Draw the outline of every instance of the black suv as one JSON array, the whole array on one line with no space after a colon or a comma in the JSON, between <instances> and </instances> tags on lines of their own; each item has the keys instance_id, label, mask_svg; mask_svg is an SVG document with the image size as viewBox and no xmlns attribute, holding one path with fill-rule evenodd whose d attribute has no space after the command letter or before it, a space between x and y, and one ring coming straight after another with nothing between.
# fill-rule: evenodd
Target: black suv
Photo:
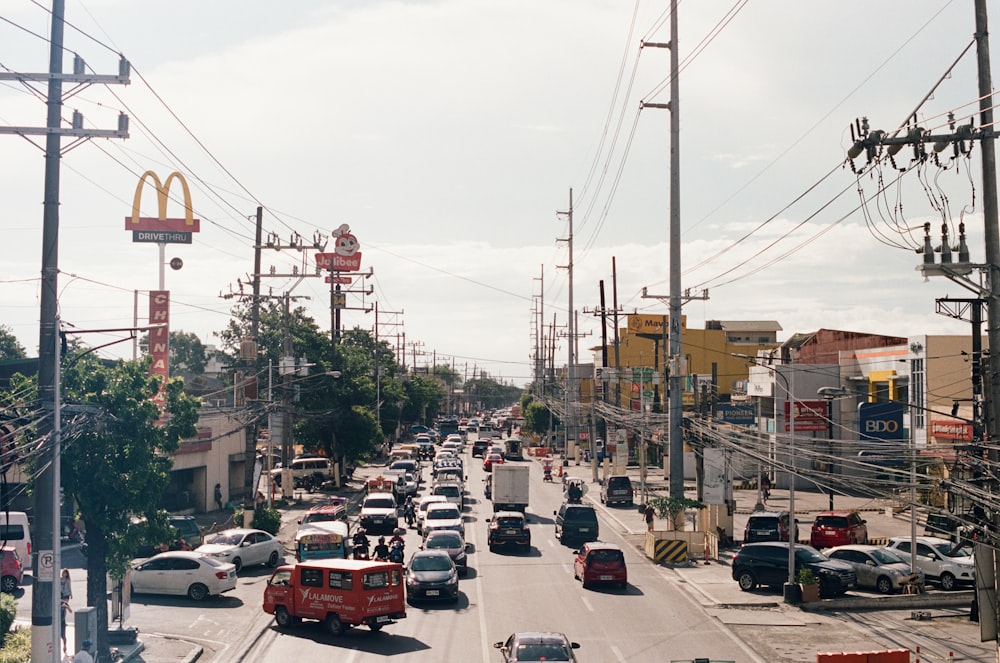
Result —
<instances>
[{"instance_id":1,"label":"black suv","mask_svg":"<svg viewBox=\"0 0 1000 663\"><path fill-rule=\"evenodd\" d=\"M477 439L473 444L471 453L472 457L484 457L487 450L491 444L491 440L483 439Z\"/></svg>"},{"instance_id":2,"label":"black suv","mask_svg":"<svg viewBox=\"0 0 1000 663\"><path fill-rule=\"evenodd\" d=\"M732 576L744 592L756 589L759 585L780 586L787 582L789 576L788 561L789 551L787 542L763 542L744 545L732 559ZM820 587L820 595L824 597L836 596L856 587L857 583L856 573L851 565L837 560L832 560L810 546L799 545L795 546L795 577L802 568L809 568L818 580Z\"/></svg>"},{"instance_id":3,"label":"black suv","mask_svg":"<svg viewBox=\"0 0 1000 663\"><path fill-rule=\"evenodd\" d=\"M751 514L748 518L744 534L744 543L751 543L767 541L788 541L789 527L789 513L785 511L779 512L758 511ZM798 540L798 526L797 521L794 531L794 539Z\"/></svg>"},{"instance_id":4,"label":"black suv","mask_svg":"<svg viewBox=\"0 0 1000 663\"><path fill-rule=\"evenodd\" d=\"M519 547L527 552L531 547L531 538L524 514L514 511L499 511L489 520L488 539L489 550L493 552L499 547Z\"/></svg>"},{"instance_id":5,"label":"black suv","mask_svg":"<svg viewBox=\"0 0 1000 663\"><path fill-rule=\"evenodd\" d=\"M555 534L561 543L565 544L569 541L589 542L598 540L599 528L596 512L592 506L586 505L564 503L557 512L553 512L556 517L555 522Z\"/></svg>"},{"instance_id":6,"label":"black suv","mask_svg":"<svg viewBox=\"0 0 1000 663\"><path fill-rule=\"evenodd\" d=\"M600 495L601 502L607 505L618 503L628 506L633 506L633 489L630 480L627 476L609 476L601 486Z\"/></svg>"}]
</instances>

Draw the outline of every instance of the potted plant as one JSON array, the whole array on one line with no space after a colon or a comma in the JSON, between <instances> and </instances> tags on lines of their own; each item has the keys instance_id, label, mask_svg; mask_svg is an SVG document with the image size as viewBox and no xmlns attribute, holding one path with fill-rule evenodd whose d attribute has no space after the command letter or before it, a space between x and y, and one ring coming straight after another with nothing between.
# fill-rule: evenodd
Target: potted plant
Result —
<instances>
[{"instance_id":1,"label":"potted plant","mask_svg":"<svg viewBox=\"0 0 1000 663\"><path fill-rule=\"evenodd\" d=\"M818 580L812 570L808 568L801 568L797 575L797 580L800 587L802 602L814 602L819 600L820 588Z\"/></svg>"}]
</instances>

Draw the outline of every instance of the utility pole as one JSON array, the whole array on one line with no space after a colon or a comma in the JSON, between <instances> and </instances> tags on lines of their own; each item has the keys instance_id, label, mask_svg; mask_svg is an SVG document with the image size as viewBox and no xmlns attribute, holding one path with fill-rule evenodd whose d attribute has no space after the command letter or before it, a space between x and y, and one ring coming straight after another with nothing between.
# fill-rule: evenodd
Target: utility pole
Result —
<instances>
[{"instance_id":1,"label":"utility pole","mask_svg":"<svg viewBox=\"0 0 1000 663\"><path fill-rule=\"evenodd\" d=\"M670 110L670 179L669 268L670 291L669 304L669 352L671 367L668 386L669 390L669 496L683 500L683 487L682 388L682 377L679 370L682 350L681 333L681 272L680 227L679 86L677 0L670 0L670 42L666 44L645 42L644 46L670 49L670 104L643 103L641 107L664 108Z\"/></svg>"},{"instance_id":2,"label":"utility pole","mask_svg":"<svg viewBox=\"0 0 1000 663\"><path fill-rule=\"evenodd\" d=\"M124 58L120 59L118 75L87 75L85 60L75 55L72 74L63 74L65 0L52 0L49 72L35 74L12 72L0 72L0 80L12 80L28 85L46 82L47 118L46 127L0 127L0 133L20 135L30 140L29 136L45 136L45 167L40 310L38 389L42 410L57 415L59 382L58 343L58 253L61 140L63 136L76 137L67 150L92 137L128 138L128 116L119 113L117 130L84 129L82 115L74 109L71 128L62 127L63 81L77 83L74 92L93 83L129 85L130 64ZM38 426L39 437L46 440L36 459L39 470L35 477L32 566L31 660L59 662L59 596L52 590L59 573L59 485L60 459L58 422L43 416ZM103 650L107 643L98 643Z\"/></svg>"},{"instance_id":3,"label":"utility pole","mask_svg":"<svg viewBox=\"0 0 1000 663\"><path fill-rule=\"evenodd\" d=\"M569 194L569 207L567 212L557 212L557 216L566 216L568 223L568 237L564 239L557 239L558 242L566 242L568 246L568 263L564 266L556 266L567 270L568 278L567 352L568 356L565 396L564 449L564 453L568 452L568 444L570 437L570 429L575 426L575 414L570 409L576 405L575 359L574 354L575 338L573 292L573 196L571 188ZM577 432L574 427L574 438Z\"/></svg>"}]
</instances>

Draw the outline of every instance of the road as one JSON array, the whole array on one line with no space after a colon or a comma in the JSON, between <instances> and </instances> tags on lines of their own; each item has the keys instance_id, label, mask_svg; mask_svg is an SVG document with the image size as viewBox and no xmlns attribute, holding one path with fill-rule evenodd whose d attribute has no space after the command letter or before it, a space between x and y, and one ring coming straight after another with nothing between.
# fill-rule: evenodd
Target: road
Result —
<instances>
[{"instance_id":1,"label":"road","mask_svg":"<svg viewBox=\"0 0 1000 663\"><path fill-rule=\"evenodd\" d=\"M248 570L242 575L237 593L216 603L220 609L191 610L184 600L139 598L144 602L133 607L133 624L159 632L172 622L171 631L196 639L213 654L205 659L218 663L252 660L321 660L336 646L340 660L355 662L382 660L387 656L405 655L407 661L499 661L492 645L518 630L551 630L564 632L581 645L578 653L582 661L650 661L689 660L697 656L719 660L759 661L724 627L692 602L666 571L648 564L624 540L617 540L616 528L607 519L601 523L603 538L622 544L631 574L628 590L583 590L572 574L572 550L554 539L552 514L561 501L561 487L542 482L538 464L532 463L530 522L533 550L526 554L488 552L486 541L486 519L492 515L491 504L483 498L483 469L466 451L468 496L465 512L467 540L473 545L469 574L460 581L461 596L457 604L422 604L408 606L407 618L376 635L363 628L350 630L344 637L332 637L316 622L281 633L260 609L260 599L267 572ZM406 534L408 555L420 544L415 531Z\"/></svg>"},{"instance_id":2,"label":"road","mask_svg":"<svg viewBox=\"0 0 1000 663\"><path fill-rule=\"evenodd\" d=\"M457 604L410 604L407 618L375 635L363 627L336 638L314 622L283 632L276 630L272 617L261 610L261 595L272 570L260 567L243 570L235 592L197 604L183 597L134 596L128 625L138 627L141 634L167 636L197 643L205 650L199 660L214 663L242 663L246 661L319 660L329 657L334 647L340 660L363 662L404 655L407 661L499 661L492 644L519 630L561 630L582 646L577 652L581 661L689 661L697 657L743 662L815 660L815 652L833 649L837 643L862 644L861 632L882 634L880 641L893 640L892 633L912 633L913 626L905 623L910 613L860 613L795 627L773 624L727 623L709 611L690 586L695 577L651 564L621 535L621 510L598 507L602 540L617 542L625 551L631 582L626 590L583 589L572 577L572 550L553 537L553 512L561 501L561 486L542 482L539 463L525 461L531 468L531 505L528 511L534 549L529 553L490 553L486 545L486 519L492 515L491 504L483 498L483 472L479 459L471 459L466 451L467 497L465 513L467 539L472 545L469 574L460 581L461 596ZM954 642L954 649L976 660L987 651L973 637L962 637L967 643ZM85 574L74 568L74 607L85 604ZM942 624L939 634L926 634L942 643L953 638L960 623ZM290 541L299 511L289 510L281 537ZM19 619L30 620L30 586L19 602ZM408 556L420 543L414 530L406 535ZM429 484L429 471L425 471L425 491Z\"/></svg>"}]
</instances>

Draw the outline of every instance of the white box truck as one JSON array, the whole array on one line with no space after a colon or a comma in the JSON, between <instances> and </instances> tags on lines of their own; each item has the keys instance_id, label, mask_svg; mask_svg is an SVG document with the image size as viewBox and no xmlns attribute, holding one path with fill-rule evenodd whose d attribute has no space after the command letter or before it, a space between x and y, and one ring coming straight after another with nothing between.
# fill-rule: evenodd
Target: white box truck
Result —
<instances>
[{"instance_id":1,"label":"white box truck","mask_svg":"<svg viewBox=\"0 0 1000 663\"><path fill-rule=\"evenodd\" d=\"M504 463L493 467L492 494L493 512L514 510L524 512L529 502L529 466L509 464Z\"/></svg>"}]
</instances>

